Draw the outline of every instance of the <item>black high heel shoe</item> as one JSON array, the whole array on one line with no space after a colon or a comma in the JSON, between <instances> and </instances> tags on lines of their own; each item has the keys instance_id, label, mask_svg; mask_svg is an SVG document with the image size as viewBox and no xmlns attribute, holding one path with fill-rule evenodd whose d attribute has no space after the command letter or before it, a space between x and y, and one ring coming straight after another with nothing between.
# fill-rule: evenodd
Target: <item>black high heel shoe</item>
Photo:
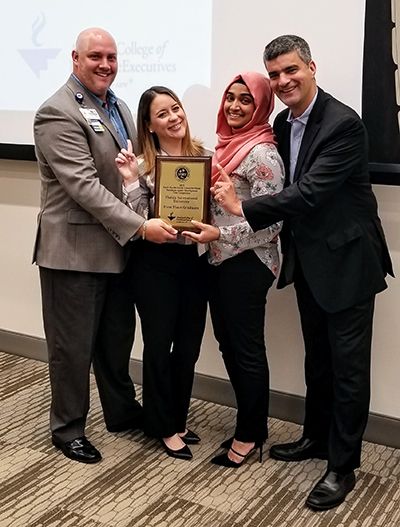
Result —
<instances>
[{"instance_id":1,"label":"black high heel shoe","mask_svg":"<svg viewBox=\"0 0 400 527\"><path fill-rule=\"evenodd\" d=\"M227 439L220 444L220 448L229 450L230 449L231 449L233 442L235 438L233 437ZM262 462L262 447L266 440L265 440L261 442L257 442L255 448L260 448L260 462Z\"/></svg>"},{"instance_id":2,"label":"black high heel shoe","mask_svg":"<svg viewBox=\"0 0 400 527\"><path fill-rule=\"evenodd\" d=\"M239 462L232 461L228 456L228 452L216 456L211 459L211 463L221 466L229 468L238 468L243 465L246 460L259 449L259 462L262 463L262 443L257 443L248 453L244 455L238 452L232 448L231 445L229 449L236 455L243 459Z\"/></svg>"},{"instance_id":3,"label":"black high heel shoe","mask_svg":"<svg viewBox=\"0 0 400 527\"><path fill-rule=\"evenodd\" d=\"M180 437L183 442L187 445L191 444L195 444L199 443L201 439L200 438L196 433L188 429L185 435L181 436Z\"/></svg>"},{"instance_id":4,"label":"black high heel shoe","mask_svg":"<svg viewBox=\"0 0 400 527\"><path fill-rule=\"evenodd\" d=\"M168 447L163 440L164 439L160 439L160 442L167 454L171 457L179 459L188 460L192 459L193 457L192 453L187 445L186 445L181 448L177 450L174 450Z\"/></svg>"},{"instance_id":5,"label":"black high heel shoe","mask_svg":"<svg viewBox=\"0 0 400 527\"><path fill-rule=\"evenodd\" d=\"M232 437L227 439L220 444L220 448L229 450L231 447L233 443L234 439L234 437Z\"/></svg>"}]
</instances>

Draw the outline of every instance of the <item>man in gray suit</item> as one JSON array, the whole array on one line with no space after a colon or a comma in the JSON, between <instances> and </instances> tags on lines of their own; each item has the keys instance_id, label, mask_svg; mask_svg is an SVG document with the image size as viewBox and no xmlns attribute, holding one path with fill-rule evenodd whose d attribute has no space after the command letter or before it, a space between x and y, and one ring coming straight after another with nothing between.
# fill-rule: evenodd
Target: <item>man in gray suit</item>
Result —
<instances>
[{"instance_id":1,"label":"man in gray suit","mask_svg":"<svg viewBox=\"0 0 400 527\"><path fill-rule=\"evenodd\" d=\"M157 219L146 222L124 203L121 178L114 162L118 152L128 146L128 140L135 142L137 133L128 106L110 90L118 69L116 44L110 33L98 28L89 28L80 33L72 53L73 73L65 84L39 108L34 121L34 138L41 179L41 204L33 259L40 268L44 326L48 349L52 396L50 422L53 444L72 460L89 463L100 461L102 454L86 439L84 431L89 407L89 374L92 361L108 431L119 431L140 427L141 407L135 396L135 389L129 374L129 361L135 330L134 295L129 282L129 260L134 258L135 238L145 235L150 241L161 242L175 237L173 229Z\"/></svg>"}]
</instances>

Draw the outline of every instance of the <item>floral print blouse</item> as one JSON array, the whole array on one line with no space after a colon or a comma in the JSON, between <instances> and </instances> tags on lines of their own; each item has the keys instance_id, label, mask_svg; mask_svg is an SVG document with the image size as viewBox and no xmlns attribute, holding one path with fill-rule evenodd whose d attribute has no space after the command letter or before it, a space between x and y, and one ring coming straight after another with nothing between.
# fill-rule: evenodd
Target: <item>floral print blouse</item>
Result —
<instances>
[{"instance_id":1,"label":"floral print blouse","mask_svg":"<svg viewBox=\"0 0 400 527\"><path fill-rule=\"evenodd\" d=\"M283 222L276 223L267 228L254 232L245 218L232 215L226 211L211 197L210 210L211 223L220 229L220 238L209 244L208 258L210 263L216 265L246 250L252 249L276 277L280 269L278 246L278 236ZM275 146L270 144L263 143L255 146L231 174L238 198L242 201L254 197L267 194L275 194L283 190L284 176L284 166Z\"/></svg>"}]
</instances>

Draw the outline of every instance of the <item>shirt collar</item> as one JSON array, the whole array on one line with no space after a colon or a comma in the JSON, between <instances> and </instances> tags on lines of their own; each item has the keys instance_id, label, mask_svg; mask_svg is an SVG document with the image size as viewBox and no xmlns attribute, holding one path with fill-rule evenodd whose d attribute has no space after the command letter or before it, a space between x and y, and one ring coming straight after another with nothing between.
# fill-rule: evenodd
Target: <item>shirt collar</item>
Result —
<instances>
[{"instance_id":1,"label":"shirt collar","mask_svg":"<svg viewBox=\"0 0 400 527\"><path fill-rule=\"evenodd\" d=\"M315 103L318 93L318 87L317 90L311 102L304 112L298 117L297 118L293 117L293 115L291 111L290 110L287 118L287 122L292 123L295 121L302 123L304 125L306 125L308 121L311 112Z\"/></svg>"},{"instance_id":2,"label":"shirt collar","mask_svg":"<svg viewBox=\"0 0 400 527\"><path fill-rule=\"evenodd\" d=\"M99 106L103 106L104 102L102 99L101 99L87 88L78 78L73 72L72 76L77 83L83 88L90 93L90 94L93 98L99 105ZM117 100L117 98L114 92L109 88L107 91L106 98L107 105L112 106L116 104Z\"/></svg>"}]
</instances>

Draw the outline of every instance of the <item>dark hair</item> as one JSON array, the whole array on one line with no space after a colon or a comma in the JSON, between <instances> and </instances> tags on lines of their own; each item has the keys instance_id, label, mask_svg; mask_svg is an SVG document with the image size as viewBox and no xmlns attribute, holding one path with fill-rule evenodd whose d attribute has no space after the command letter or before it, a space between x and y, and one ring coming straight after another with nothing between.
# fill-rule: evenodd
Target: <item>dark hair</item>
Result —
<instances>
[{"instance_id":1,"label":"dark hair","mask_svg":"<svg viewBox=\"0 0 400 527\"><path fill-rule=\"evenodd\" d=\"M241 84L247 86L245 82L241 76L231 84Z\"/></svg>"},{"instance_id":2,"label":"dark hair","mask_svg":"<svg viewBox=\"0 0 400 527\"><path fill-rule=\"evenodd\" d=\"M151 103L157 95L168 95L183 109L182 103L176 94L169 88L162 86L152 86L141 95L138 106L137 121L139 151L143 156L145 163L145 170L147 174L154 168L156 155L159 153L160 149L159 139L155 133L150 133L149 128ZM201 142L191 137L188 123L182 145L183 155L190 155L194 156L203 154L204 150Z\"/></svg>"},{"instance_id":3,"label":"dark hair","mask_svg":"<svg viewBox=\"0 0 400 527\"><path fill-rule=\"evenodd\" d=\"M310 48L307 42L301 37L294 35L282 35L271 41L265 48L263 56L264 63L270 60L272 60L283 54L289 53L293 51L297 51L300 58L304 63L308 64L312 59Z\"/></svg>"}]
</instances>

